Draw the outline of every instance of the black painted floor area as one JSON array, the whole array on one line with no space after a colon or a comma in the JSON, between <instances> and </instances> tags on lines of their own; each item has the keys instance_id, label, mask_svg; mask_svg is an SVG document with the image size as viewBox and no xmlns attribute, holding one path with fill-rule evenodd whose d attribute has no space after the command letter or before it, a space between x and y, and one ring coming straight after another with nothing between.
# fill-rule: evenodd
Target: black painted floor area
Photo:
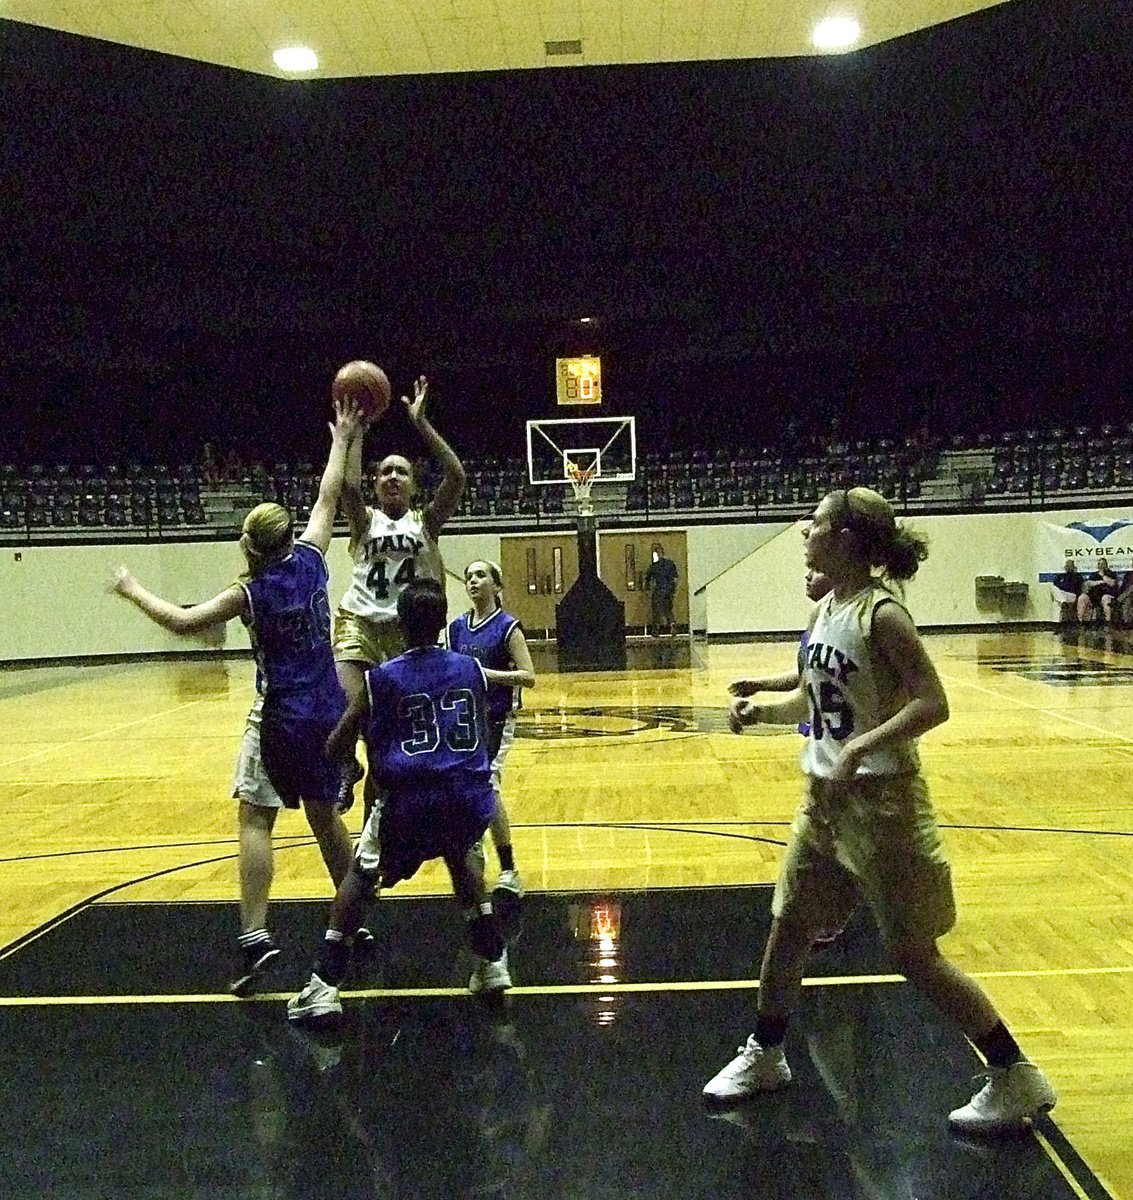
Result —
<instances>
[{"instance_id":1,"label":"black painted floor area","mask_svg":"<svg viewBox=\"0 0 1133 1200\"><path fill-rule=\"evenodd\" d=\"M513 981L518 985L556 985L598 983L745 980L755 977L770 919L770 887L659 889L612 894L529 894L509 926ZM0 995L69 996L212 994L222 990L236 963L237 908L232 903L91 905L0 963ZM366 920L376 937L377 951L370 963L354 971L346 986L404 988L465 986L470 966L460 912L450 897L379 901ZM328 902L273 903L270 912L273 930L287 956L270 981L273 988L297 987L305 982L329 912ZM813 974L838 975L885 972L886 968L872 927L865 919L854 918L839 945L815 958Z\"/></svg>"},{"instance_id":2,"label":"black painted floor area","mask_svg":"<svg viewBox=\"0 0 1133 1200\"><path fill-rule=\"evenodd\" d=\"M945 1114L967 1098L978 1063L968 1045L905 984L858 981L878 971L877 943L865 921L851 925L841 946L816 961L810 974L844 981L806 988L787 1045L795 1079L788 1089L728 1111L705 1107L699 1090L750 1031L755 991L689 985L750 978L767 921L768 889L728 888L583 896L531 895L512 951L518 985L607 984L573 993L521 992L496 1009L463 995L350 999L338 1034L309 1035L287 1026L281 1002L8 1003L0 1006L1 1193L12 1200L244 1198L314 1200L506 1197L528 1200L730 1200L739 1197L892 1200L1049 1200L1105 1194L1049 1120L1040 1129L1082 1189L1075 1192L1034 1134L974 1143L950 1135ZM2 996L172 996L219 992L217 970L226 971L231 905L95 905L0 962ZM358 985L450 987L466 980L458 917L451 902L405 900L379 905L374 926L383 947ZM278 926L297 949L278 984L298 984L326 913L325 904L276 905ZM621 992L622 982L655 983L654 990Z\"/></svg>"}]
</instances>

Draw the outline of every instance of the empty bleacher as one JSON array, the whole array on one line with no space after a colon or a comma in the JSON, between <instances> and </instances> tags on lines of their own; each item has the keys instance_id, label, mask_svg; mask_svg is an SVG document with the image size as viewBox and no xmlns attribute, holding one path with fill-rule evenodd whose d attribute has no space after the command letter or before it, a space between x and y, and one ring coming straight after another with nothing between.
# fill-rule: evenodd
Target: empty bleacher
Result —
<instances>
[{"instance_id":1,"label":"empty bleacher","mask_svg":"<svg viewBox=\"0 0 1133 1200\"><path fill-rule=\"evenodd\" d=\"M646 451L639 456L637 479L614 489L596 483L593 495L597 509L616 518L637 521L782 519L803 516L831 488L865 484L892 498L902 511L959 511L977 506L1028 507L1055 501L1121 503L1133 496L1133 425L1005 432L926 445L914 438L803 446ZM279 502L291 511L298 525L306 520L317 495L320 469L310 462L278 462L205 483L200 468L190 465L0 463L0 538L7 541L26 539L213 537L236 530L249 509L265 499ZM576 508L569 487L531 485L524 460L496 454L466 460L468 483L453 525L491 524L502 528L560 524L572 520ZM429 494L440 480L435 464L419 463L422 491Z\"/></svg>"}]
</instances>

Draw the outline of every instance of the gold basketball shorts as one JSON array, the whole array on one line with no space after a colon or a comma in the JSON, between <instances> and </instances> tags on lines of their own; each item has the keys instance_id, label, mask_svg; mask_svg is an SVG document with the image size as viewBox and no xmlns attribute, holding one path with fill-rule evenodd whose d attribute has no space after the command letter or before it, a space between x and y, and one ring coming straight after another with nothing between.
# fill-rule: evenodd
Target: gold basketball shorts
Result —
<instances>
[{"instance_id":1,"label":"gold basketball shorts","mask_svg":"<svg viewBox=\"0 0 1133 1200\"><path fill-rule=\"evenodd\" d=\"M951 871L941 843L937 822L923 777L914 773L894 776L859 776L845 784L808 776L773 899L772 912L778 918L803 922L817 932L841 928L857 905L864 902L871 909L886 943L932 940L950 931L956 919Z\"/></svg>"}]
</instances>

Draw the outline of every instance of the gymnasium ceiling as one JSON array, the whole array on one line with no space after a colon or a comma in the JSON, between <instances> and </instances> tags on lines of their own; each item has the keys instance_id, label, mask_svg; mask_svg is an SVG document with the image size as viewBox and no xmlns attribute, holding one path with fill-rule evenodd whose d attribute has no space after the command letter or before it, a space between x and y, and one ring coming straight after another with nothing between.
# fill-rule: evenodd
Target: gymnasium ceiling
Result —
<instances>
[{"instance_id":1,"label":"gymnasium ceiling","mask_svg":"<svg viewBox=\"0 0 1133 1200\"><path fill-rule=\"evenodd\" d=\"M271 54L284 46L304 45L316 51L320 66L305 76L333 78L522 69L550 66L627 64L794 56L814 53L810 35L816 22L831 15L852 15L861 27L860 46L881 42L1000 4L1006 0L0 0L0 17L57 30L261 74L280 75Z\"/></svg>"}]
</instances>

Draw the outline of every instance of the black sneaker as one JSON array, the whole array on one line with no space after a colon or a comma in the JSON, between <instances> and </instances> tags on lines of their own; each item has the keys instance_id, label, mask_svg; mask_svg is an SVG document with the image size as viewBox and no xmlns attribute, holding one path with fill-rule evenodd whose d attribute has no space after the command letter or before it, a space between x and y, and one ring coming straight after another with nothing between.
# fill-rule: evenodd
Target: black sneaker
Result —
<instances>
[{"instance_id":1,"label":"black sneaker","mask_svg":"<svg viewBox=\"0 0 1133 1200\"><path fill-rule=\"evenodd\" d=\"M255 994L259 983L274 961L280 957L282 951L273 941L259 941L253 945L241 947L244 963L243 973L230 985L229 990L231 994L240 998L246 998Z\"/></svg>"},{"instance_id":2,"label":"black sneaker","mask_svg":"<svg viewBox=\"0 0 1133 1200\"><path fill-rule=\"evenodd\" d=\"M338 813L345 813L353 807L355 801L354 790L355 786L364 776L364 771L357 758L352 758L342 765L340 782L337 795L336 806Z\"/></svg>"}]
</instances>

